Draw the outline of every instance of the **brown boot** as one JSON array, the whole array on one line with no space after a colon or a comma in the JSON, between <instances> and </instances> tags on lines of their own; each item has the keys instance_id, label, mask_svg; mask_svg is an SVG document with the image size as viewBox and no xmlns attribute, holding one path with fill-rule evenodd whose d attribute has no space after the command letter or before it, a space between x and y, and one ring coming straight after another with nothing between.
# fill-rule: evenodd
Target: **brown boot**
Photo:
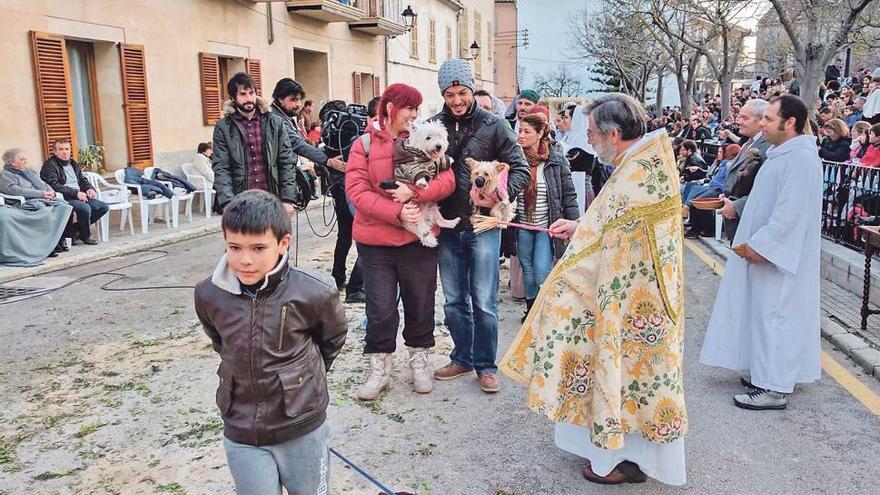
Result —
<instances>
[{"instance_id":1,"label":"brown boot","mask_svg":"<svg viewBox=\"0 0 880 495\"><path fill-rule=\"evenodd\" d=\"M497 393L500 389L500 381L495 374L487 373L479 373L480 387L483 392L488 393Z\"/></svg>"},{"instance_id":2,"label":"brown boot","mask_svg":"<svg viewBox=\"0 0 880 495\"><path fill-rule=\"evenodd\" d=\"M434 378L442 381L451 380L463 376L471 374L474 372L473 368L469 368L452 363L451 363L439 369L434 372Z\"/></svg>"},{"instance_id":3,"label":"brown boot","mask_svg":"<svg viewBox=\"0 0 880 495\"><path fill-rule=\"evenodd\" d=\"M582 466L582 474L586 480L599 484L610 485L617 485L627 483L641 483L647 481L647 476L639 469L638 465L628 461L624 461L619 464L606 476L600 476L593 472L590 462Z\"/></svg>"}]
</instances>

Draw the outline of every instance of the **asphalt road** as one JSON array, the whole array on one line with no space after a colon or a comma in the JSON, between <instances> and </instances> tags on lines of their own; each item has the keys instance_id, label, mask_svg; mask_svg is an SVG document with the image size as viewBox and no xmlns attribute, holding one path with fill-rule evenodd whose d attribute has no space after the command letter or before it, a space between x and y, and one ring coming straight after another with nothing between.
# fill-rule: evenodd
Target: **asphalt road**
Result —
<instances>
[{"instance_id":1,"label":"asphalt road","mask_svg":"<svg viewBox=\"0 0 880 495\"><path fill-rule=\"evenodd\" d=\"M656 482L612 488L593 485L580 478L579 459L554 448L551 423L524 408L524 389L505 379L500 393L490 396L480 393L475 379L438 383L433 394L422 396L412 393L398 370L393 390L372 408L350 400L355 386L363 381L364 360L360 355L362 332L357 326L363 307L348 308L352 324L346 357L333 369L330 417L334 446L390 487L426 494L472 494L691 493L708 494L879 493L880 419L827 374L817 383L797 388L784 412L750 412L733 407L732 395L743 392L736 374L698 364L697 359L719 279L703 260L687 250L685 386L691 428L686 440L688 484L674 488ZM26 398L25 390L42 380L35 369L73 354L89 356L97 346L155 337L172 328L193 326L191 291L185 289L109 292L100 289L113 276L101 275L30 301L0 306L0 337L6 359L0 362L0 433L8 441L21 426L12 415ZM222 237L215 235L161 248L168 253L158 260L122 268L160 255L147 252L58 272L20 283L43 287L56 286L96 272L119 272L130 276L112 287L191 285L209 275L222 250ZM12 453L22 459L15 470L0 469L0 494L39 493L167 493L168 484L123 483L112 488L87 476L89 460L80 461L81 470L57 479L35 481L40 455L27 458L29 436ZM217 438L202 447L212 461L210 481L187 475L187 464L205 462L201 456L167 463L165 474L184 490L173 493L233 493ZM205 411L213 411L214 358L205 353L185 363L185 371L162 379L172 384L191 380L185 373L203 375L189 400ZM334 236L317 238L302 224L299 263L328 274ZM500 355L516 333L522 308L502 289ZM363 480L334 460L334 493L376 493ZM859 369L824 342L825 351L876 395L880 390L875 379L862 377ZM141 410L136 419L159 430L170 427L168 418L153 418ZM440 328L441 343L431 363L443 366L449 342ZM153 446L135 443L137 452L128 455L146 455ZM147 477L135 468L130 480ZM195 328L192 342L204 343ZM403 353L398 351L397 364L402 369ZM324 230L319 219L312 218L318 230ZM107 460L116 454L113 448L107 448ZM109 437L107 443L130 441ZM157 446L148 459L163 451ZM57 449L64 450L64 445L46 444ZM442 308L434 318L442 322Z\"/></svg>"}]
</instances>

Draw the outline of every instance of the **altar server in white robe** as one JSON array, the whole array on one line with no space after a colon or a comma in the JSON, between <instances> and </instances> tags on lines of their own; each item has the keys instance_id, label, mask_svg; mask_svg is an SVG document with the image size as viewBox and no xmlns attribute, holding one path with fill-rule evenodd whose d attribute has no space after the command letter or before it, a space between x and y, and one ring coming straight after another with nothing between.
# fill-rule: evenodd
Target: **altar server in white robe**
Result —
<instances>
[{"instance_id":1,"label":"altar server in white robe","mask_svg":"<svg viewBox=\"0 0 880 495\"><path fill-rule=\"evenodd\" d=\"M774 99L764 113L762 124L763 135L773 146L767 151L767 159L757 176L733 243L737 256L730 257L717 296L700 357L702 363L750 373L750 378L740 379L752 391L734 397L735 406L750 410L784 409L796 383L812 383L820 378L820 238L822 187L822 167L813 136L806 134L809 130L807 107L799 97L786 95Z\"/></svg>"}]
</instances>

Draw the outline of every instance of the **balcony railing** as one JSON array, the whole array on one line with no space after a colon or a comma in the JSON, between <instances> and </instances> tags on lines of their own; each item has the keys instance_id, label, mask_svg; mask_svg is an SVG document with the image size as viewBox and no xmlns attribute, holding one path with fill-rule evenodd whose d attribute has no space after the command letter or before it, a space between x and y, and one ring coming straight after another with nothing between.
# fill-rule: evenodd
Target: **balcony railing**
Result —
<instances>
[{"instance_id":1,"label":"balcony railing","mask_svg":"<svg viewBox=\"0 0 880 495\"><path fill-rule=\"evenodd\" d=\"M861 251L864 245L857 227L868 223L877 225L880 221L880 169L853 164L834 162L823 162L823 195L822 232L824 236L836 242Z\"/></svg>"},{"instance_id":2,"label":"balcony railing","mask_svg":"<svg viewBox=\"0 0 880 495\"><path fill-rule=\"evenodd\" d=\"M360 6L365 13L365 17L357 21L349 22L349 28L362 31L375 35L396 36L406 33L406 26L403 19L402 12L404 7L401 0L360 0Z\"/></svg>"},{"instance_id":3,"label":"balcony railing","mask_svg":"<svg viewBox=\"0 0 880 495\"><path fill-rule=\"evenodd\" d=\"M357 21L364 17L364 11L360 8L359 3L363 3L367 0L290 0L286 2L288 11L327 22L344 22Z\"/></svg>"}]
</instances>

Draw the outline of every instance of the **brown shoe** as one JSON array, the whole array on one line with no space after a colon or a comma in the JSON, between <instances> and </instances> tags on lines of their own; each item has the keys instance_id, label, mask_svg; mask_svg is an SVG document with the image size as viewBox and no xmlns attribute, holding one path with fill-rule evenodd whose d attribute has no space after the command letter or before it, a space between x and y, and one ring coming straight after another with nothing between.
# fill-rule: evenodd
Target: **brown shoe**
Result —
<instances>
[{"instance_id":1,"label":"brown shoe","mask_svg":"<svg viewBox=\"0 0 880 495\"><path fill-rule=\"evenodd\" d=\"M582 466L582 474L586 480L599 484L610 485L617 485L627 483L641 483L647 481L647 476L639 469L638 465L628 461L624 461L619 464L606 476L598 476L591 468L591 464L587 463Z\"/></svg>"},{"instance_id":2,"label":"brown shoe","mask_svg":"<svg viewBox=\"0 0 880 495\"><path fill-rule=\"evenodd\" d=\"M480 387L483 392L490 393L497 393L500 389L500 381L495 374L485 373L479 373Z\"/></svg>"},{"instance_id":3,"label":"brown shoe","mask_svg":"<svg viewBox=\"0 0 880 495\"><path fill-rule=\"evenodd\" d=\"M439 369L434 372L434 379L442 381L450 380L473 373L473 369L462 366L452 363L451 363Z\"/></svg>"}]
</instances>

